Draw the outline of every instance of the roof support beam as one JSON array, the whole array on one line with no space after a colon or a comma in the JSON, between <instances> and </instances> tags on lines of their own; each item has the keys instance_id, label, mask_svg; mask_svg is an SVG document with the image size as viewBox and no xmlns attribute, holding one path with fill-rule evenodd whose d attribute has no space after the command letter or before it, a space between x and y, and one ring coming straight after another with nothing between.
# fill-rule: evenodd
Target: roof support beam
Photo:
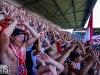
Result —
<instances>
[{"instance_id":1,"label":"roof support beam","mask_svg":"<svg viewBox=\"0 0 100 75\"><path fill-rule=\"evenodd\" d=\"M29 5L27 7L31 8L32 10L42 15L42 14L33 8Z\"/></svg>"},{"instance_id":2,"label":"roof support beam","mask_svg":"<svg viewBox=\"0 0 100 75\"><path fill-rule=\"evenodd\" d=\"M74 13L74 15L76 26L77 26L76 14L76 12L74 6L74 1L72 0L72 4Z\"/></svg>"},{"instance_id":3,"label":"roof support beam","mask_svg":"<svg viewBox=\"0 0 100 75\"><path fill-rule=\"evenodd\" d=\"M70 1L64 0L62 0L68 3L72 3Z\"/></svg>"},{"instance_id":4,"label":"roof support beam","mask_svg":"<svg viewBox=\"0 0 100 75\"><path fill-rule=\"evenodd\" d=\"M79 7L76 11L77 13L81 7L82 8L85 4L87 4L88 1L87 1Z\"/></svg>"},{"instance_id":5,"label":"roof support beam","mask_svg":"<svg viewBox=\"0 0 100 75\"><path fill-rule=\"evenodd\" d=\"M57 0L53 0L56 5L62 14L65 19L69 25L70 27L70 24L65 16L58 5L56 1Z\"/></svg>"},{"instance_id":6,"label":"roof support beam","mask_svg":"<svg viewBox=\"0 0 100 75\"><path fill-rule=\"evenodd\" d=\"M76 11L77 13L80 12L87 12L87 10L79 10L81 11Z\"/></svg>"},{"instance_id":7,"label":"roof support beam","mask_svg":"<svg viewBox=\"0 0 100 75\"><path fill-rule=\"evenodd\" d=\"M65 11L64 16L66 14L68 10L72 7L72 5Z\"/></svg>"},{"instance_id":8,"label":"roof support beam","mask_svg":"<svg viewBox=\"0 0 100 75\"><path fill-rule=\"evenodd\" d=\"M21 7L23 8L27 6L35 3L41 0L35 0L31 2L26 4L23 6Z\"/></svg>"},{"instance_id":9,"label":"roof support beam","mask_svg":"<svg viewBox=\"0 0 100 75\"><path fill-rule=\"evenodd\" d=\"M69 13L65 13L68 14L73 14L75 12L71 12Z\"/></svg>"},{"instance_id":10,"label":"roof support beam","mask_svg":"<svg viewBox=\"0 0 100 75\"><path fill-rule=\"evenodd\" d=\"M60 16L63 14L56 15L54 14L55 17ZM47 18L51 17L53 16L49 16Z\"/></svg>"},{"instance_id":11,"label":"roof support beam","mask_svg":"<svg viewBox=\"0 0 100 75\"><path fill-rule=\"evenodd\" d=\"M58 18L54 17L54 16L43 4L39 1L38 3L47 11L56 19L63 25L62 23Z\"/></svg>"},{"instance_id":12,"label":"roof support beam","mask_svg":"<svg viewBox=\"0 0 100 75\"><path fill-rule=\"evenodd\" d=\"M46 16L47 18L48 11L46 12Z\"/></svg>"},{"instance_id":13,"label":"roof support beam","mask_svg":"<svg viewBox=\"0 0 100 75\"><path fill-rule=\"evenodd\" d=\"M54 17L58 11L58 8L54 14Z\"/></svg>"},{"instance_id":14,"label":"roof support beam","mask_svg":"<svg viewBox=\"0 0 100 75\"><path fill-rule=\"evenodd\" d=\"M34 11L42 15L42 14L33 8L29 5L26 6L28 7ZM24 1L18 0L24 4L26 4L26 1L22 2Z\"/></svg>"}]
</instances>

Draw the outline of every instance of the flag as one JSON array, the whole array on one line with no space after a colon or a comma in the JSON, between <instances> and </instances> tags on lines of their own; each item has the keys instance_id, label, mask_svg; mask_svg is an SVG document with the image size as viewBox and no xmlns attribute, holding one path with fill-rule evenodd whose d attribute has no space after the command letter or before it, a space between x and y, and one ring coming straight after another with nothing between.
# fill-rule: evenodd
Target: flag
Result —
<instances>
[{"instance_id":1,"label":"flag","mask_svg":"<svg viewBox=\"0 0 100 75\"><path fill-rule=\"evenodd\" d=\"M84 41L84 43L89 42L92 40L92 36L93 28L93 12L91 12L89 19L88 25L86 31Z\"/></svg>"}]
</instances>

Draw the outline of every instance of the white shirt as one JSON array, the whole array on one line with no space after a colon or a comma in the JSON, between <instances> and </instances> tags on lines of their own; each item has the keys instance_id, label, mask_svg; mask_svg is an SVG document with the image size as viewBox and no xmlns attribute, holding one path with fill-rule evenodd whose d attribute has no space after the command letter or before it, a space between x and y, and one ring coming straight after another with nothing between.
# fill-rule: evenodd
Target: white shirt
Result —
<instances>
[{"instance_id":1,"label":"white shirt","mask_svg":"<svg viewBox=\"0 0 100 75\"><path fill-rule=\"evenodd\" d=\"M81 68L81 63L77 63L77 67L79 71Z\"/></svg>"},{"instance_id":2,"label":"white shirt","mask_svg":"<svg viewBox=\"0 0 100 75\"><path fill-rule=\"evenodd\" d=\"M33 64L32 68L33 72L37 73L35 72L37 72L36 65L37 67L36 59L38 55L37 53L37 55L33 55L34 50L35 51L34 49L31 53L31 57ZM41 48L41 52L44 52L44 48Z\"/></svg>"},{"instance_id":3,"label":"white shirt","mask_svg":"<svg viewBox=\"0 0 100 75\"><path fill-rule=\"evenodd\" d=\"M37 55L33 55L33 53L35 50L31 52L31 57L33 64L32 68L33 72L37 73L35 72L37 72L36 66L37 66L36 60L38 53Z\"/></svg>"},{"instance_id":4,"label":"white shirt","mask_svg":"<svg viewBox=\"0 0 100 75\"><path fill-rule=\"evenodd\" d=\"M31 51L32 49L33 44L29 46L26 48L26 51Z\"/></svg>"}]
</instances>

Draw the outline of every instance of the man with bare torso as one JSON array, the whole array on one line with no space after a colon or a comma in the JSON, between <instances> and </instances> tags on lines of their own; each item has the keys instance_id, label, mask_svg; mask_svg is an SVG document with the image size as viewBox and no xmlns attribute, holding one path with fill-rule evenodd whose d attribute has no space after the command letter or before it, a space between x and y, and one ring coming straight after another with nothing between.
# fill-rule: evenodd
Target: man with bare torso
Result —
<instances>
[{"instance_id":1,"label":"man with bare torso","mask_svg":"<svg viewBox=\"0 0 100 75\"><path fill-rule=\"evenodd\" d=\"M15 28L18 23L18 22L15 18L14 21L8 26L4 30L1 34L0 37L0 61L3 63L1 64L8 65L10 69L10 75L27 75L25 64L26 48L27 47L32 44L37 40L38 36L34 29L32 29L28 23L24 22L23 23L23 24L31 33L33 37L28 40L25 42L23 42L24 38L24 31L20 29L15 29Z\"/></svg>"}]
</instances>

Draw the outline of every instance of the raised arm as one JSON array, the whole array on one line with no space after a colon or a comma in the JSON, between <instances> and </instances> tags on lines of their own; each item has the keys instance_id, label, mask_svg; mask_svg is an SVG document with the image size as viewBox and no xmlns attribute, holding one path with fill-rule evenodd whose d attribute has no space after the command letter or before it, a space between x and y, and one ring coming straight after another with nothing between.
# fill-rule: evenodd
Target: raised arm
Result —
<instances>
[{"instance_id":1,"label":"raised arm","mask_svg":"<svg viewBox=\"0 0 100 75\"><path fill-rule=\"evenodd\" d=\"M97 71L97 75L100 75L100 60L99 62L100 56L100 54L99 51L97 56L96 54L97 58L97 64L98 68Z\"/></svg>"},{"instance_id":2,"label":"raised arm","mask_svg":"<svg viewBox=\"0 0 100 75\"><path fill-rule=\"evenodd\" d=\"M78 75L85 75L95 60L96 59L92 56L88 62L87 62L86 66L85 66L80 70L77 69L73 66L75 65L70 64L70 66L69 66L71 71Z\"/></svg>"},{"instance_id":3,"label":"raised arm","mask_svg":"<svg viewBox=\"0 0 100 75\"><path fill-rule=\"evenodd\" d=\"M41 48L42 42L41 43L40 39L38 39L38 47L37 45L38 48L37 49L38 53L41 52Z\"/></svg>"},{"instance_id":4,"label":"raised arm","mask_svg":"<svg viewBox=\"0 0 100 75\"><path fill-rule=\"evenodd\" d=\"M71 51L73 51L76 45L74 44L68 48L67 48L63 51L65 52L61 54L63 55L55 61L57 61L62 64L64 64L64 63L66 59L70 54ZM66 49L67 49L67 50L66 51Z\"/></svg>"},{"instance_id":5,"label":"raised arm","mask_svg":"<svg viewBox=\"0 0 100 75\"><path fill-rule=\"evenodd\" d=\"M45 24L45 20L42 24L42 29L43 31Z\"/></svg>"},{"instance_id":6,"label":"raised arm","mask_svg":"<svg viewBox=\"0 0 100 75\"><path fill-rule=\"evenodd\" d=\"M57 62L52 59L45 53L43 53L41 58L46 62L49 63L57 68L57 73L59 74L64 70L64 66L61 64Z\"/></svg>"},{"instance_id":7,"label":"raised arm","mask_svg":"<svg viewBox=\"0 0 100 75\"><path fill-rule=\"evenodd\" d=\"M40 39L36 39L38 40L34 41L38 43L36 44L34 43L34 45L36 48L37 49L34 51L34 55L36 55L41 52L41 48L42 42L41 43ZM37 46L36 45L38 46L36 47Z\"/></svg>"},{"instance_id":8,"label":"raised arm","mask_svg":"<svg viewBox=\"0 0 100 75\"><path fill-rule=\"evenodd\" d=\"M86 54L85 49L82 43L80 42L79 42L81 50L82 50L83 55L85 55Z\"/></svg>"},{"instance_id":9,"label":"raised arm","mask_svg":"<svg viewBox=\"0 0 100 75\"><path fill-rule=\"evenodd\" d=\"M100 75L100 63L98 67L97 75Z\"/></svg>"},{"instance_id":10,"label":"raised arm","mask_svg":"<svg viewBox=\"0 0 100 75\"><path fill-rule=\"evenodd\" d=\"M36 59L37 59L38 62L40 62L41 66L46 66L45 62L40 58L42 57L38 55Z\"/></svg>"},{"instance_id":11,"label":"raised arm","mask_svg":"<svg viewBox=\"0 0 100 75\"><path fill-rule=\"evenodd\" d=\"M46 42L48 46L44 47L44 50L48 50L46 49L50 48L51 45L49 41L48 41L44 38L43 38L45 42Z\"/></svg>"},{"instance_id":12,"label":"raised arm","mask_svg":"<svg viewBox=\"0 0 100 75\"><path fill-rule=\"evenodd\" d=\"M38 36L36 32L28 23L24 22L25 27L29 30L33 37L31 38L27 41L26 42L26 47L30 46L31 45L37 40Z\"/></svg>"},{"instance_id":13,"label":"raised arm","mask_svg":"<svg viewBox=\"0 0 100 75\"><path fill-rule=\"evenodd\" d=\"M54 31L53 33L53 37L54 43L57 41Z\"/></svg>"},{"instance_id":14,"label":"raised arm","mask_svg":"<svg viewBox=\"0 0 100 75\"><path fill-rule=\"evenodd\" d=\"M36 75L57 75L56 67L51 65L48 65L44 66L40 66Z\"/></svg>"},{"instance_id":15,"label":"raised arm","mask_svg":"<svg viewBox=\"0 0 100 75\"><path fill-rule=\"evenodd\" d=\"M64 66L58 62L54 61L56 60L52 60L51 59L50 64L54 65L57 69L59 75L64 69Z\"/></svg>"},{"instance_id":16,"label":"raised arm","mask_svg":"<svg viewBox=\"0 0 100 75\"><path fill-rule=\"evenodd\" d=\"M8 26L7 25L7 29L6 27L5 30L1 33L0 40L0 52L7 50L9 44L10 38L10 37L12 33L15 28L15 27L17 24L18 23L17 20L14 20L13 23Z\"/></svg>"},{"instance_id":17,"label":"raised arm","mask_svg":"<svg viewBox=\"0 0 100 75\"><path fill-rule=\"evenodd\" d=\"M57 42L58 42L62 39L60 35L61 34L57 34L59 38L58 40L57 38Z\"/></svg>"}]
</instances>

